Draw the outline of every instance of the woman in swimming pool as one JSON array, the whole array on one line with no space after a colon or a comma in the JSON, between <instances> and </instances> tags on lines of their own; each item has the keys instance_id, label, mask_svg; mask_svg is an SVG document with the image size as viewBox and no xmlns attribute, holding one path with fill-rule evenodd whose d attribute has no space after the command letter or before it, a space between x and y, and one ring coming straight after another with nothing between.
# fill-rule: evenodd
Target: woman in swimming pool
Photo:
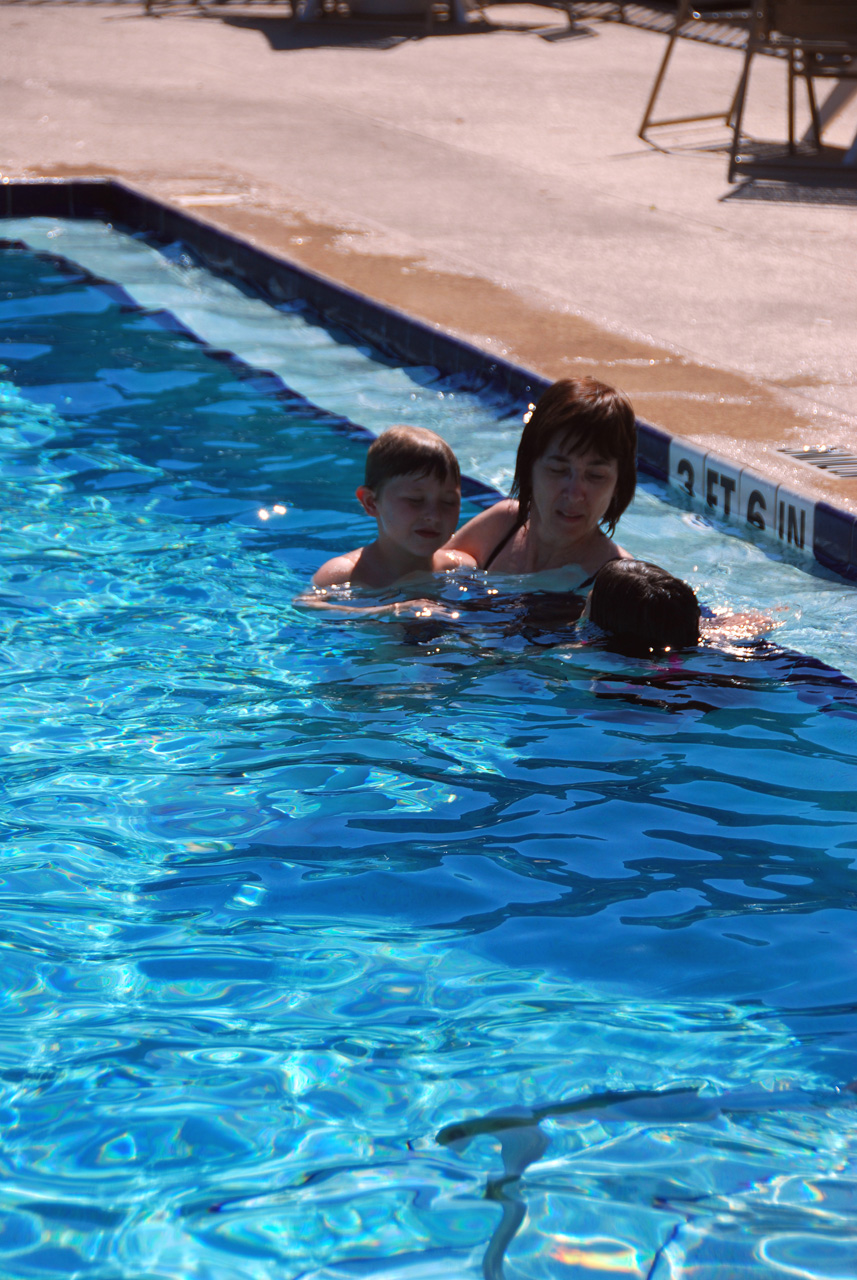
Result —
<instances>
[{"instance_id":1,"label":"woman in swimming pool","mask_svg":"<svg viewBox=\"0 0 857 1280\"><path fill-rule=\"evenodd\" d=\"M581 568L583 580L576 587L584 587L604 563L630 555L611 539L617 522L633 497L636 478L636 430L634 410L624 394L591 378L558 381L543 394L522 431L511 495L472 519L455 534L447 546L473 555L480 567L497 573L526 574L573 565Z\"/></svg>"}]
</instances>

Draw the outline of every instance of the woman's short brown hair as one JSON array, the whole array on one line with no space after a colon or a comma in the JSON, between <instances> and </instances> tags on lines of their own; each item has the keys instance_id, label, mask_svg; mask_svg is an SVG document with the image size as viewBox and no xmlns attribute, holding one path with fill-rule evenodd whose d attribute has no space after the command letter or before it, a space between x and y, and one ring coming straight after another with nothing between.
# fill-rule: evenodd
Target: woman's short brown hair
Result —
<instances>
[{"instance_id":1,"label":"woman's short brown hair","mask_svg":"<svg viewBox=\"0 0 857 1280\"><path fill-rule=\"evenodd\" d=\"M389 428L373 441L367 453L364 484L377 495L385 483L398 476L411 475L430 475L442 482L448 480L460 486L460 468L453 450L439 435L425 428L407 425L397 425Z\"/></svg>"},{"instance_id":2,"label":"woman's short brown hair","mask_svg":"<svg viewBox=\"0 0 857 1280\"><path fill-rule=\"evenodd\" d=\"M592 451L618 464L618 477L613 496L604 517L607 534L612 535L620 517L632 500L635 491L637 434L634 410L625 394L591 377L557 381L541 396L524 428L518 449L511 495L519 500L519 523L524 524L528 518L532 499L532 475L535 462L544 455L554 440L559 440L561 447L574 451Z\"/></svg>"}]
</instances>

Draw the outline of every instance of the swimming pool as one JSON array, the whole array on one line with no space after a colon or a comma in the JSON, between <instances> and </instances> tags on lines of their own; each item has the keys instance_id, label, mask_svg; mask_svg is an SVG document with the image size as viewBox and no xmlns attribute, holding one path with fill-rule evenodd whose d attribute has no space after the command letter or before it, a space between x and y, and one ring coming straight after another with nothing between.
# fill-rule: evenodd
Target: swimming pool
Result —
<instances>
[{"instance_id":1,"label":"swimming pool","mask_svg":"<svg viewBox=\"0 0 857 1280\"><path fill-rule=\"evenodd\" d=\"M147 307L44 258L4 252L1 537L4 606L4 863L1 1274L203 1277L478 1276L572 1276L849 1276L854 1272L855 1109L845 1085L856 1076L853 921L855 685L833 668L851 590L669 508L652 485L620 528L623 542L692 575L711 603L799 602L782 633L790 647L694 654L664 667L628 662L591 646L536 647L491 621L410 644L397 624L330 622L291 605L313 567L364 530L352 500L366 446L353 421L373 427L406 415L449 432L466 420L465 468L487 482L502 482L519 421L508 405L471 395L427 369L406 371L342 343L293 308L260 317L258 302L139 241L118 240L116 251L163 278L110 274ZM569 1098L682 1087L722 1101L697 1111L669 1097L562 1111ZM272 330L290 331L289 396L248 369L275 367ZM531 1109L467 1131L459 1142L436 1141L446 1127L504 1108ZM25 235L77 260L63 225L42 223ZM164 306L221 350L238 351L243 364L194 341L156 310ZM500 1139L524 1178L503 1185Z\"/></svg>"}]
</instances>

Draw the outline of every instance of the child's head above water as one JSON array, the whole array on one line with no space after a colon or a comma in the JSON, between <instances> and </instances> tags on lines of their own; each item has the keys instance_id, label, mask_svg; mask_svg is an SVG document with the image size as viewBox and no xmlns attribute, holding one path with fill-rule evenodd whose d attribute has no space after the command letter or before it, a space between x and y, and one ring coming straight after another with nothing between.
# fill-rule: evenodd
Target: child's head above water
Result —
<instances>
[{"instance_id":1,"label":"child's head above water","mask_svg":"<svg viewBox=\"0 0 857 1280\"><path fill-rule=\"evenodd\" d=\"M427 429L413 426L397 425L389 428L373 441L367 452L364 485L378 498L387 482L398 477L432 477L441 482L449 482L454 487L460 488L460 470L456 456L448 444L437 434Z\"/></svg>"},{"instance_id":2,"label":"child's head above water","mask_svg":"<svg viewBox=\"0 0 857 1280\"><path fill-rule=\"evenodd\" d=\"M600 628L611 635L623 651L644 656L652 652L661 652L695 646L699 641L700 608L694 592L688 584L654 564L633 559L616 559L605 564L596 575L588 602L588 617Z\"/></svg>"},{"instance_id":3,"label":"child's head above water","mask_svg":"<svg viewBox=\"0 0 857 1280\"><path fill-rule=\"evenodd\" d=\"M371 443L367 454L364 484L357 489L357 497L366 514L377 522L377 535L373 542L325 562L313 577L314 586L327 587L349 582L359 586L384 587L414 573L436 573L460 567L475 567L475 560L465 553L444 548L457 527L461 501L459 464L450 446L431 430L410 426L393 426Z\"/></svg>"}]
</instances>

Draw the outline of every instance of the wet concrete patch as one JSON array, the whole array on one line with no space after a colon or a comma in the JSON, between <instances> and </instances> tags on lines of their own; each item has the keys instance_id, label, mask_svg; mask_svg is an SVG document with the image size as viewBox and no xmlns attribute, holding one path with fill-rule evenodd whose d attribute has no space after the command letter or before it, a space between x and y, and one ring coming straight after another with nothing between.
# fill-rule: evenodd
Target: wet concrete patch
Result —
<instances>
[{"instance_id":1,"label":"wet concrete patch","mask_svg":"<svg viewBox=\"0 0 857 1280\"><path fill-rule=\"evenodd\" d=\"M803 406L790 387L760 382L741 374L695 361L678 351L594 324L590 319L476 275L441 270L414 256L382 251L372 233L358 226L333 225L286 207L270 208L247 197L240 203L199 205L205 221L470 342L490 353L536 371L548 379L591 374L626 390L642 418L747 466L752 465L811 497L822 498L857 512L857 481L819 474L777 452L783 446L798 448L848 434L839 414L810 399ZM160 189L152 193L192 207L192 192ZM804 395L810 390L804 377L799 384Z\"/></svg>"}]
</instances>

